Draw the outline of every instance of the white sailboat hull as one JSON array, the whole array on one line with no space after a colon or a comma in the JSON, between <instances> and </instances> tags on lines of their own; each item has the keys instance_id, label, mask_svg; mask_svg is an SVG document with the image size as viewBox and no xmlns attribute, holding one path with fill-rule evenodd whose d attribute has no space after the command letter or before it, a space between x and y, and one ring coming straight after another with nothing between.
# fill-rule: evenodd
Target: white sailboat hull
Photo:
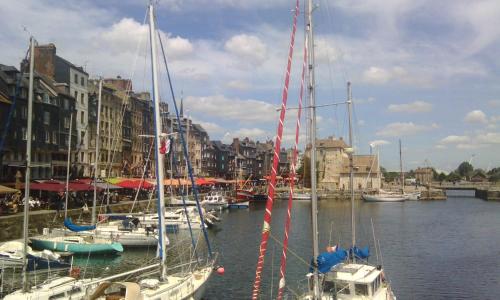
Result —
<instances>
[{"instance_id":1,"label":"white sailboat hull","mask_svg":"<svg viewBox=\"0 0 500 300\"><path fill-rule=\"evenodd\" d=\"M406 195L402 195L382 194L377 194L373 195L363 194L362 197L366 202L402 202L409 199Z\"/></svg>"},{"instance_id":2,"label":"white sailboat hull","mask_svg":"<svg viewBox=\"0 0 500 300\"><path fill-rule=\"evenodd\" d=\"M124 298L116 298L118 299L157 300L197 300L202 299L207 282L213 271L212 264L188 273L170 275L163 283L156 279L147 279L143 280L138 283L126 282L117 282L113 284L108 283L104 283L96 289L96 294L90 296L96 300L104 300L111 295Z\"/></svg>"},{"instance_id":3,"label":"white sailboat hull","mask_svg":"<svg viewBox=\"0 0 500 300\"><path fill-rule=\"evenodd\" d=\"M158 242L158 238L157 234L153 232L149 232L142 228L138 228L134 230L129 231L125 230L121 230L115 225L99 225L96 230L92 231L83 231L75 233L63 228L52 229L52 233L55 235L63 235L67 234L83 236L91 236L95 237L99 239L107 239L115 241L121 244L125 247L145 247L149 246L156 247Z\"/></svg>"}]
</instances>

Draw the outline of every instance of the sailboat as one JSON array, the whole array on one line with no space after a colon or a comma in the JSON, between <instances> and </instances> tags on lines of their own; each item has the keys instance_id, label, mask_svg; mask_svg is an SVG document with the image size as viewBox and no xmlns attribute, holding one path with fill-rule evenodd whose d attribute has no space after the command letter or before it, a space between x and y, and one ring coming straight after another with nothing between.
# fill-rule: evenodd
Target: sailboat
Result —
<instances>
[{"instance_id":1,"label":"sailboat","mask_svg":"<svg viewBox=\"0 0 500 300\"><path fill-rule=\"evenodd\" d=\"M307 275L308 283L308 291L299 298L301 299L314 300L381 299L395 300L390 284L384 277L384 272L382 266L369 265L366 260L369 256L369 248L358 248L356 241L354 193L354 170L353 161L352 114L351 106L352 102L351 86L348 81L348 93L347 101L349 117L349 138L350 148L345 150L349 155L352 241L348 251L338 247L328 247L328 252L319 254L318 229L318 203L316 169L316 110L315 95L314 50L312 13L313 9L312 0L308 0L306 18L306 35L302 83L304 79L304 71L307 65L309 74L308 78L310 119L310 145L311 199L312 241L313 259L310 266L310 271ZM261 280L261 276L270 228L272 206L274 191L275 174L273 171L269 188L269 200L266 207L264 223L252 299L258 299ZM287 250L293 188L294 183L290 182L290 189L280 272L278 300L283 298L283 290L286 284L285 278L286 254ZM287 96L291 59L293 52L293 44L299 5L297 0L290 49L289 62L287 70L277 139L277 145L281 138L283 120L285 115ZM298 120L300 120L301 99L300 95ZM299 121L297 121L296 137L298 137ZM296 175L292 167L292 178Z\"/></svg>"},{"instance_id":2,"label":"sailboat","mask_svg":"<svg viewBox=\"0 0 500 300\"><path fill-rule=\"evenodd\" d=\"M354 179L352 123L352 95L350 82L347 82L347 103L349 119L349 139L350 147L347 152L349 156L351 215L351 245L349 250L345 250L338 247L329 247L327 252L319 254L318 239L317 213L316 170L315 163L311 163L312 203L311 207L313 236L313 256L316 263L311 265L311 271L307 276L309 280L309 290L301 299L337 299L341 300L348 299L395 299L389 282L385 280L383 267L368 264L365 260L369 255L369 248L357 248L356 237L354 193ZM310 83L314 83L314 63L312 13L313 9L312 0L308 0L307 16L307 33L311 55L309 63L309 77ZM315 143L316 131L316 120L314 84L309 84L309 91L311 122L311 162L316 161L316 147Z\"/></svg>"},{"instance_id":3,"label":"sailboat","mask_svg":"<svg viewBox=\"0 0 500 300\"><path fill-rule=\"evenodd\" d=\"M159 277L149 278L137 282L102 282L89 299L159 299L163 300L170 299L198 299L202 297L205 284L212 273L214 260L205 229L203 232L207 243L209 255L208 264L195 261L190 263L193 267L190 272L183 272L167 275L166 256L166 236L164 228L165 220L164 170L164 154L161 149L163 134L160 113L160 105L158 81L156 39L157 34L155 21L154 6L152 1L149 5L149 27L153 76L153 99L154 103L156 168L158 196L157 208L158 212L158 230L159 234L158 245L158 253L160 260ZM190 162L187 153L187 147L183 136L182 127L179 126L184 152L198 210L202 222L203 216L198 200L198 194ZM166 68L178 121L179 117L165 57L164 60Z\"/></svg>"},{"instance_id":4,"label":"sailboat","mask_svg":"<svg viewBox=\"0 0 500 300\"><path fill-rule=\"evenodd\" d=\"M379 300L386 299L395 300L396 298L391 288L390 282L385 278L384 271L382 266L369 264L366 259L370 256L369 247L358 248L356 241L355 210L354 199L354 184L353 147L351 114L352 97L350 81L348 84L348 100L347 102L349 114L349 134L350 148L348 150L350 165L351 221L351 246L348 250L335 246L329 246L327 251L316 256L316 267L311 267L313 272L307 275L310 283L310 291L301 299L336 299L340 300L355 299L368 299ZM313 195L313 201L317 201ZM318 214L314 210L313 215ZM315 186L311 187L314 191ZM317 249L317 245L313 248ZM313 145L313 152L315 148Z\"/></svg>"},{"instance_id":5,"label":"sailboat","mask_svg":"<svg viewBox=\"0 0 500 300\"><path fill-rule=\"evenodd\" d=\"M400 170L401 192L399 193L386 191L381 189L379 189L377 194L369 194L363 193L362 198L367 202L402 202L407 200L420 197L420 193L405 194L404 189L404 174L402 168L402 158L401 143L401 139L399 142L400 166ZM380 167L379 172L380 174ZM377 160L378 162L378 157Z\"/></svg>"}]
</instances>

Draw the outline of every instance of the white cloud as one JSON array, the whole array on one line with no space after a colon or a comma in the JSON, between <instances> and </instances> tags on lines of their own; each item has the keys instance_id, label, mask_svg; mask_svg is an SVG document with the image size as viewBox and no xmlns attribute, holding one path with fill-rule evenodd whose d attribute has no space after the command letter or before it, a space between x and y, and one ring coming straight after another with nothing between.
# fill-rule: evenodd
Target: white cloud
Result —
<instances>
[{"instance_id":1,"label":"white cloud","mask_svg":"<svg viewBox=\"0 0 500 300\"><path fill-rule=\"evenodd\" d=\"M458 149L467 150L483 148L486 146L483 144L457 144L456 148Z\"/></svg>"},{"instance_id":2,"label":"white cloud","mask_svg":"<svg viewBox=\"0 0 500 300\"><path fill-rule=\"evenodd\" d=\"M468 123L487 123L488 121L486 115L483 111L479 110L474 110L466 114L464 121Z\"/></svg>"},{"instance_id":3,"label":"white cloud","mask_svg":"<svg viewBox=\"0 0 500 300\"><path fill-rule=\"evenodd\" d=\"M232 80L228 82L226 86L229 88L237 90L247 90L251 87L250 86L246 81L240 80Z\"/></svg>"},{"instance_id":4,"label":"white cloud","mask_svg":"<svg viewBox=\"0 0 500 300\"><path fill-rule=\"evenodd\" d=\"M250 63L251 65L255 64L260 65L268 58L267 48L265 44L263 43L259 37L252 35L244 34L240 34L230 38L225 44L224 48L230 53L240 58L242 62Z\"/></svg>"},{"instance_id":5,"label":"white cloud","mask_svg":"<svg viewBox=\"0 0 500 300\"><path fill-rule=\"evenodd\" d=\"M446 149L448 148L444 145L439 144L434 147L437 149L441 149L439 150Z\"/></svg>"},{"instance_id":6,"label":"white cloud","mask_svg":"<svg viewBox=\"0 0 500 300\"><path fill-rule=\"evenodd\" d=\"M381 136L393 137L413 135L423 132L438 128L439 127L437 124L425 125L419 125L412 122L405 122L407 123L400 122L396 122L388 124L383 128L376 132L376 135Z\"/></svg>"},{"instance_id":7,"label":"white cloud","mask_svg":"<svg viewBox=\"0 0 500 300\"><path fill-rule=\"evenodd\" d=\"M185 103L185 107L189 107L191 111L211 117L228 120L242 122L265 122L276 121L278 114L273 105L263 101L250 99L243 100L236 98L227 98L222 95L214 95L216 96L197 97L189 96L184 99Z\"/></svg>"},{"instance_id":8,"label":"white cloud","mask_svg":"<svg viewBox=\"0 0 500 300\"><path fill-rule=\"evenodd\" d=\"M404 112L411 113L430 112L432 109L432 104L427 102L421 101L413 101L415 102L404 104L392 104L388 106L388 110L391 112Z\"/></svg>"},{"instance_id":9,"label":"white cloud","mask_svg":"<svg viewBox=\"0 0 500 300\"><path fill-rule=\"evenodd\" d=\"M451 135L444 138L439 142L442 144L451 144L466 143L470 142L470 137L466 136L463 136Z\"/></svg>"},{"instance_id":10,"label":"white cloud","mask_svg":"<svg viewBox=\"0 0 500 300\"><path fill-rule=\"evenodd\" d=\"M383 68L373 66L368 69L364 71L362 77L363 81L372 84L384 84L391 80L392 76L391 72Z\"/></svg>"},{"instance_id":11,"label":"white cloud","mask_svg":"<svg viewBox=\"0 0 500 300\"><path fill-rule=\"evenodd\" d=\"M477 136L477 140L479 143L486 144L500 144L500 132L487 132L489 133L480 134Z\"/></svg>"},{"instance_id":12,"label":"white cloud","mask_svg":"<svg viewBox=\"0 0 500 300\"><path fill-rule=\"evenodd\" d=\"M378 146L390 144L390 142L385 140L376 140L372 141L368 144L371 145L372 147L376 147Z\"/></svg>"}]
</instances>

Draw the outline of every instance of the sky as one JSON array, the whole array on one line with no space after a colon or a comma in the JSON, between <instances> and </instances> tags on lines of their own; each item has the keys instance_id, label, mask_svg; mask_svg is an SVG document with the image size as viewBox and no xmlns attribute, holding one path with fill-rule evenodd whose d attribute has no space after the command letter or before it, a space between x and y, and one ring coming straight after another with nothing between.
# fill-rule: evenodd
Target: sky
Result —
<instances>
[{"instance_id":1,"label":"sky","mask_svg":"<svg viewBox=\"0 0 500 300\"><path fill-rule=\"evenodd\" d=\"M447 171L454 170L463 161L471 161L474 166L486 169L500 167L500 0L419 0L316 0L314 14L317 105L346 101L346 83L351 80L354 106L354 143L357 154L369 153L371 143L375 152L380 152L381 164L389 170L399 170L398 139L402 141L405 170L428 166ZM233 137L248 137L255 140L274 139L276 131L284 81L295 1L285 0L159 0L156 18L166 49L176 95L184 99L185 114L204 126L212 140L231 141ZM41 44L54 43L60 56L84 67L91 76L132 78L135 92L151 90L151 80L148 29L145 17L148 1L144 0L20 0L14 1L0 0L0 63L18 67L27 50L30 33ZM334 136L347 138L348 131L346 106L340 105L317 108L318 137ZM303 1L298 21L288 100L289 107L297 107L300 84L304 37ZM283 141L287 147L293 146L297 110L288 110ZM171 105L164 72L160 75L161 97ZM305 139L305 126L301 126L301 145Z\"/></svg>"}]
</instances>

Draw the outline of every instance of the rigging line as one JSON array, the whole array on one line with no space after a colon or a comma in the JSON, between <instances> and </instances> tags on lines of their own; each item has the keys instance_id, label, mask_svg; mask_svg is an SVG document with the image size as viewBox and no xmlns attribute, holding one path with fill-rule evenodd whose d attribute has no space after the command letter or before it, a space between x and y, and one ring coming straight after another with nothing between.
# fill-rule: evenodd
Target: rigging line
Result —
<instances>
[{"instance_id":1,"label":"rigging line","mask_svg":"<svg viewBox=\"0 0 500 300\"><path fill-rule=\"evenodd\" d=\"M285 117L287 100L288 100L288 89L289 85L295 39L295 35L297 26L297 19L299 12L299 0L296 0L295 13L293 17L293 23L286 69L286 75L282 95L282 109L280 112L274 151L273 165L271 171L271 176L268 188L268 197L266 204L259 251L259 255L256 269L255 278L252 294L252 299L256 300L259 296L261 280L261 276L264 265L264 261L267 248L268 239L270 234L275 188L277 171L279 162L279 155L281 148L281 141L283 133L283 125Z\"/></svg>"},{"instance_id":2,"label":"rigging line","mask_svg":"<svg viewBox=\"0 0 500 300\"><path fill-rule=\"evenodd\" d=\"M130 213L132 213L135 205L138 198L138 196L143 184L145 175L147 169L147 165L150 159L150 157L153 147L153 143L151 143L146 161L146 162L144 165L140 183L135 196L134 199L132 206L130 210Z\"/></svg>"},{"instance_id":3,"label":"rigging line","mask_svg":"<svg viewBox=\"0 0 500 300\"><path fill-rule=\"evenodd\" d=\"M344 81L345 82L349 81L347 71L347 69L345 65L344 56L344 52L341 47L339 42L338 42L337 47L340 53L338 61L339 61L340 67ZM329 27L332 28L334 27L332 22L330 21L333 20L332 14L330 10L330 2L324 0L325 4L326 10L329 23Z\"/></svg>"},{"instance_id":4,"label":"rigging line","mask_svg":"<svg viewBox=\"0 0 500 300\"><path fill-rule=\"evenodd\" d=\"M288 248L288 252L292 254L295 257L301 262L308 267L310 267L310 263L305 260L298 254L289 247ZM271 232L269 235L270 238L281 246L283 247L283 243L276 238Z\"/></svg>"},{"instance_id":5,"label":"rigging line","mask_svg":"<svg viewBox=\"0 0 500 300\"><path fill-rule=\"evenodd\" d=\"M183 202L184 210L188 224L192 245L193 245L194 253L196 256L197 261L199 261L199 258L196 251L196 242L195 242L191 223L187 209L186 200L184 196L182 195L181 197ZM173 138L171 138L170 147L170 153L171 157L172 169L176 169L175 160L175 152L173 149L174 147ZM171 174L170 182L170 186L172 186L172 184L173 174ZM201 225L204 227L205 225L203 221ZM173 193L172 188L170 190L172 194ZM179 185L180 187L180 181L178 178Z\"/></svg>"},{"instance_id":6,"label":"rigging line","mask_svg":"<svg viewBox=\"0 0 500 300\"><path fill-rule=\"evenodd\" d=\"M132 67L129 74L131 75L128 77L130 80L127 84L125 92L125 96L122 100L122 107L123 111L119 120L118 128L122 128L123 120L124 116L124 112L126 108L126 103L131 93L132 83L132 79L134 76L140 50L140 47L145 37L141 35L139 40L136 46L136 49ZM117 150L117 146L118 142L116 142L112 148L112 157L111 162L107 162L109 163L108 167L108 171L106 175L110 176L109 175L112 169L112 162L114 161L114 157ZM147 9L144 17L142 25L146 23L148 13ZM116 134L113 137L113 141L115 140ZM125 109L123 108L125 105Z\"/></svg>"},{"instance_id":7,"label":"rigging line","mask_svg":"<svg viewBox=\"0 0 500 300\"><path fill-rule=\"evenodd\" d=\"M183 148L183 152L186 157L187 166L190 179L192 184L192 188L201 221L201 226L208 249L210 259L214 258L207 231L204 225L205 221L199 200L198 191L194 178L193 171L190 159L189 160L187 145L185 140L180 117L179 111L176 100L172 82L168 66L166 55L161 37L161 36L158 32L158 37L160 42L161 50L169 84L171 95L175 110L178 123L179 131Z\"/></svg>"},{"instance_id":8,"label":"rigging line","mask_svg":"<svg viewBox=\"0 0 500 300\"><path fill-rule=\"evenodd\" d=\"M292 163L290 175L291 180L289 182L290 186L286 220L285 223L285 233L283 245L283 250L281 258L280 273L279 287L277 299L279 300L282 299L284 286L285 286L286 258L286 254L288 246L288 240L290 228L292 204L294 188L296 173L296 168L298 153L298 148L300 128L300 122L302 109L302 105L304 90L304 84L305 78L308 53L308 38L306 34L304 43L302 72L300 90L298 104L298 108L296 125L295 140L295 146L294 144Z\"/></svg>"},{"instance_id":9,"label":"rigging line","mask_svg":"<svg viewBox=\"0 0 500 300\"><path fill-rule=\"evenodd\" d=\"M327 58L328 63L327 64L329 73L330 85L328 85L330 88L333 99L335 97L334 82L332 67L332 57L330 54L330 47L328 47L328 42L326 38L325 39L324 41L326 50ZM321 17L324 21L324 15L322 14L320 14ZM328 27L333 27L329 24L330 26ZM330 16L327 17L330 18ZM329 19L328 19L329 21L331 20Z\"/></svg>"},{"instance_id":10,"label":"rigging line","mask_svg":"<svg viewBox=\"0 0 500 300\"><path fill-rule=\"evenodd\" d=\"M331 106L335 106L342 105L348 103L345 101L341 102L337 102L324 104L311 106L303 106L302 108L306 109L307 108L315 108ZM285 109L288 110L297 110L300 108L298 107L289 107ZM283 109L281 108L276 108L276 111L280 111Z\"/></svg>"}]
</instances>

